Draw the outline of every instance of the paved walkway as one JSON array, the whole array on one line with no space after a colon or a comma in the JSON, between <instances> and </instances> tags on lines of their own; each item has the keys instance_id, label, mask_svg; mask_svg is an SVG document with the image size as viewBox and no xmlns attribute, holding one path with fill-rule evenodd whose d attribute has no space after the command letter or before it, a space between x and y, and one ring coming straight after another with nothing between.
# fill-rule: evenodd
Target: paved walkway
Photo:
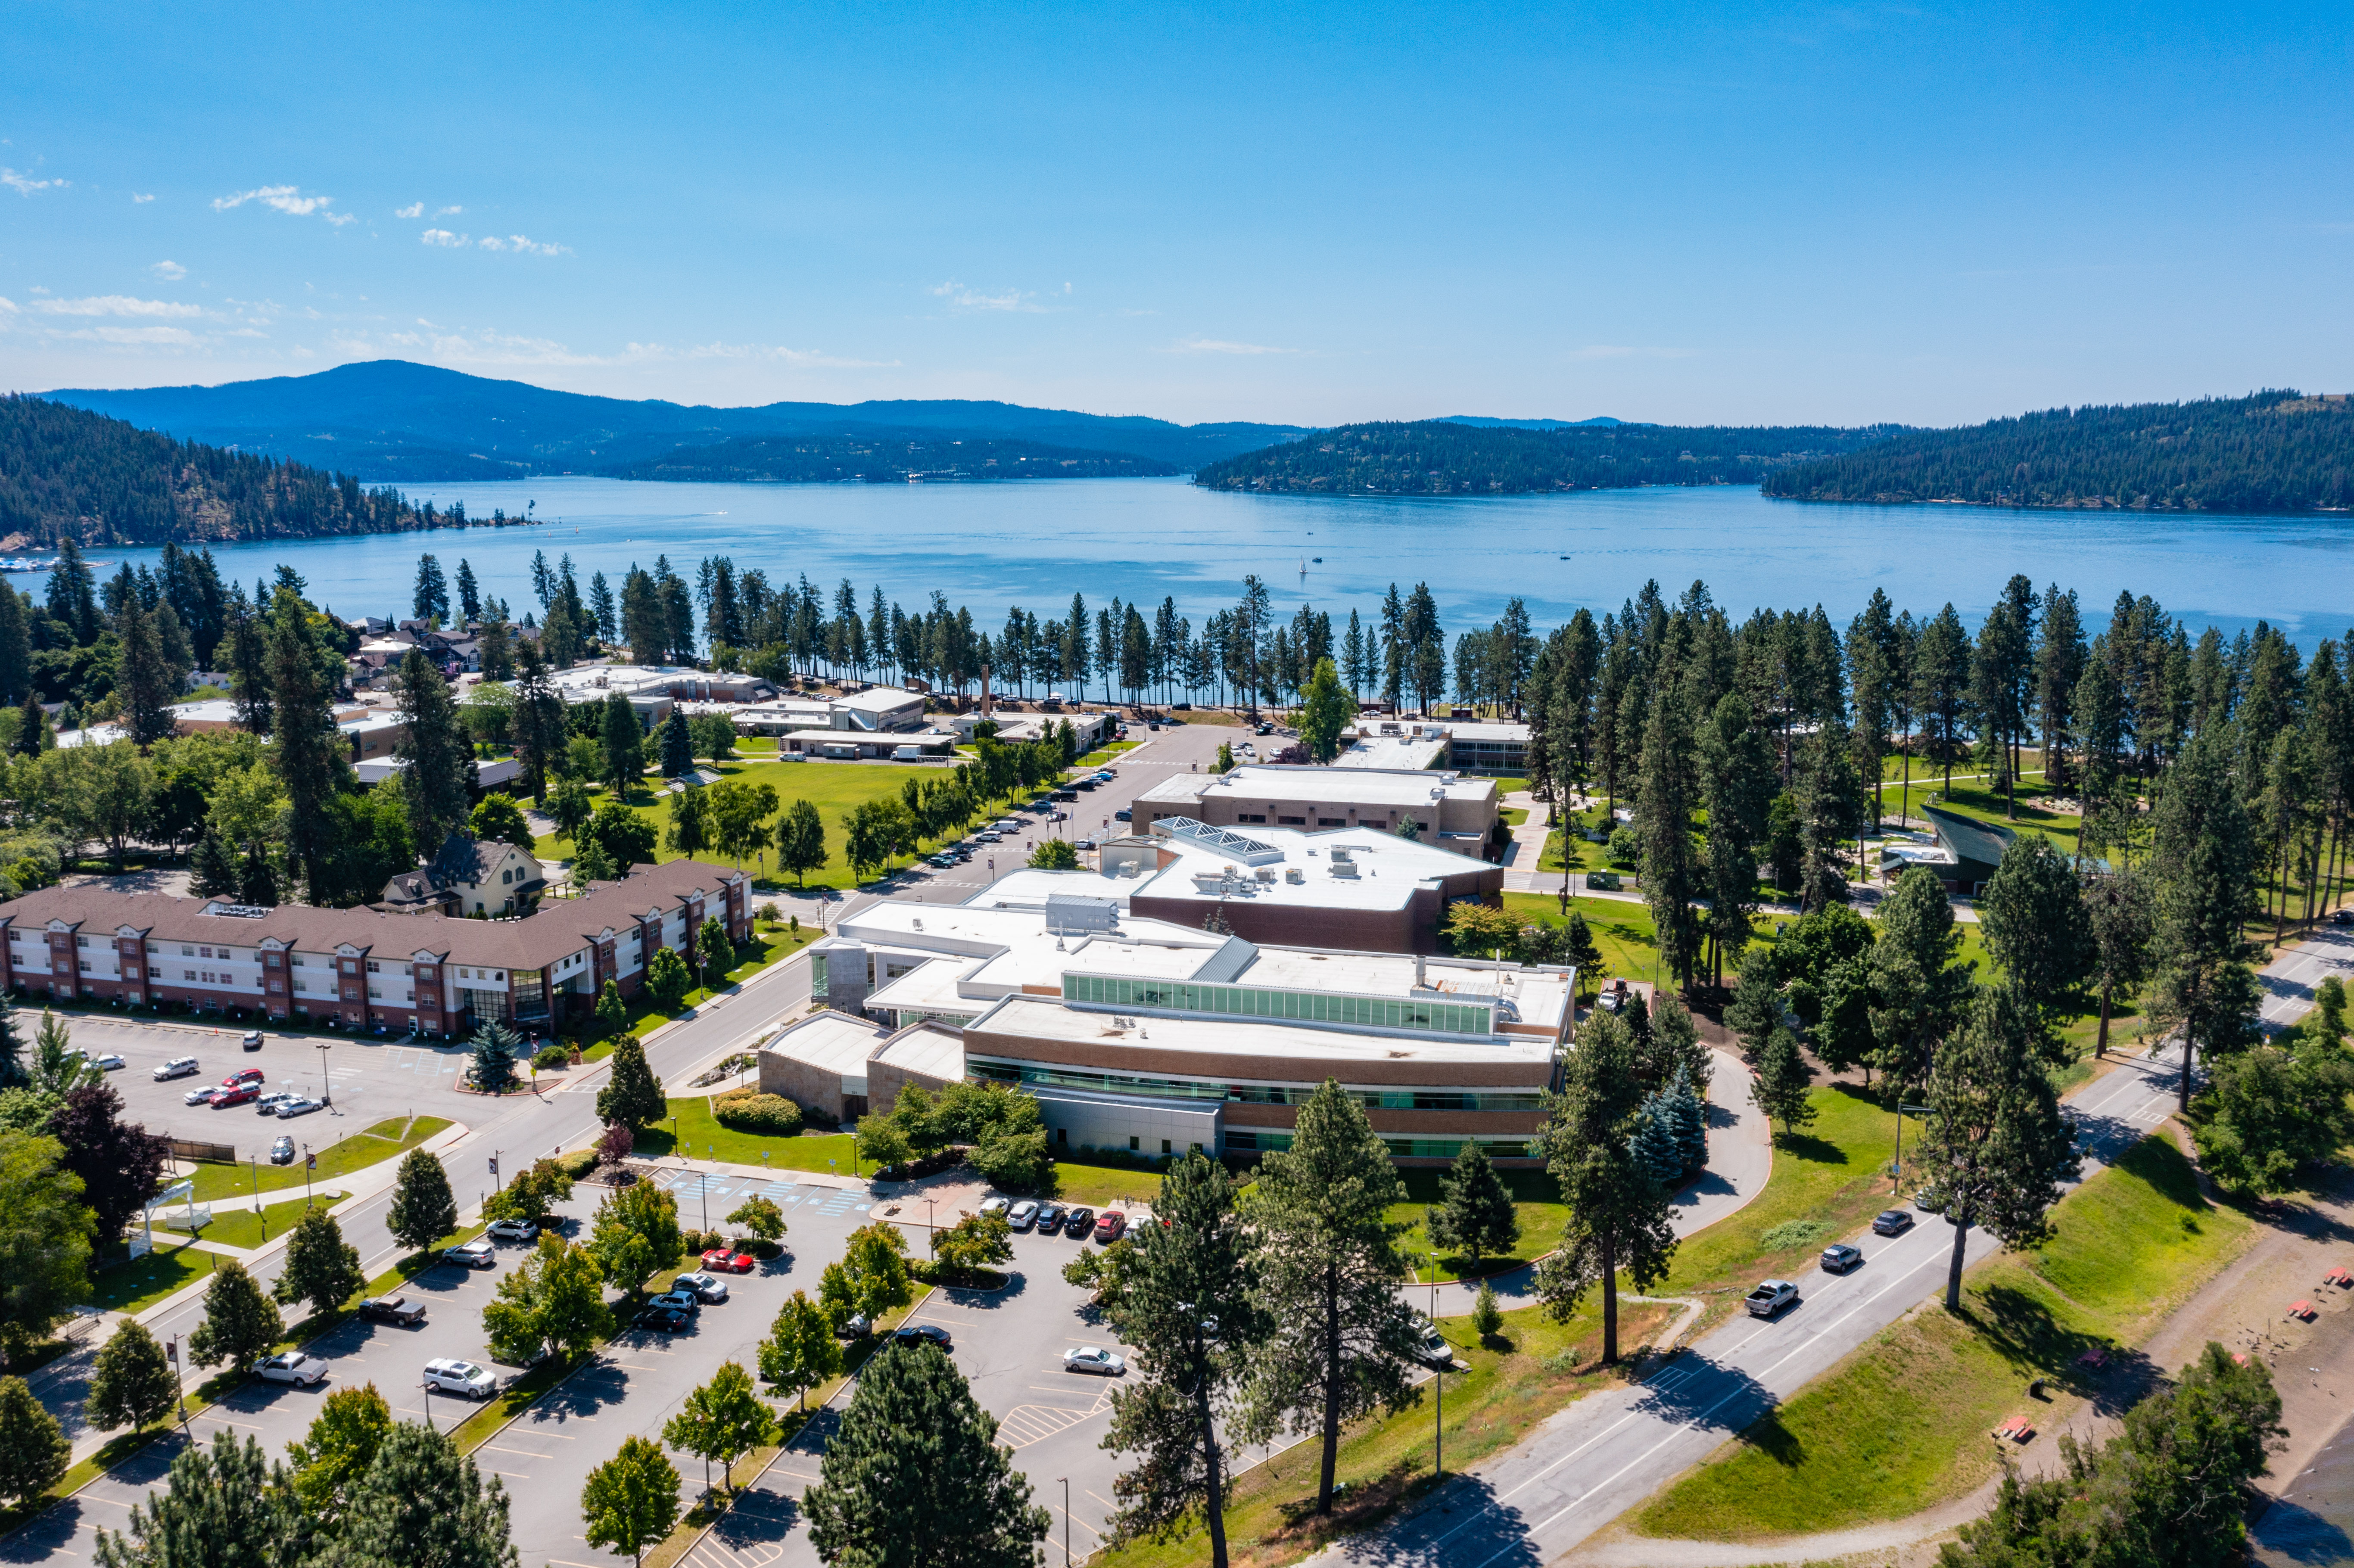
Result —
<instances>
[{"instance_id":1,"label":"paved walkway","mask_svg":"<svg viewBox=\"0 0 2354 1568\"><path fill-rule=\"evenodd\" d=\"M1708 1091L1709 1162L1705 1171L1674 1197L1673 1226L1679 1237L1719 1222L1749 1203L1764 1190L1771 1175L1772 1155L1769 1122L1749 1100L1754 1074L1736 1055L1717 1049ZM1433 1288L1429 1284L1402 1286L1399 1294L1417 1309L1439 1318L1467 1317L1475 1308L1479 1282L1455 1281ZM1534 1263L1488 1277L1505 1310L1534 1304Z\"/></svg>"}]
</instances>

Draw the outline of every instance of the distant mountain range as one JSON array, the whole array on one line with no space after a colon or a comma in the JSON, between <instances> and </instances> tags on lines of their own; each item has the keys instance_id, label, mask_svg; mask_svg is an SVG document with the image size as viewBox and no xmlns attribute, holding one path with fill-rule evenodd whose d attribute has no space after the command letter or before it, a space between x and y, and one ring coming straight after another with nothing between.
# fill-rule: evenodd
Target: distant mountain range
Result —
<instances>
[{"instance_id":1,"label":"distant mountain range","mask_svg":"<svg viewBox=\"0 0 2354 1568\"><path fill-rule=\"evenodd\" d=\"M64 389L40 396L188 440L296 460L376 483L504 478L562 472L621 472L686 448L765 438L842 438L854 442L999 440L1148 460L1124 471L1175 471L1307 434L1309 428L1242 422L1182 425L1150 418L1105 416L970 400L878 400L848 405L796 402L725 408L568 393L402 361L376 361L344 366L315 374L228 384L120 390Z\"/></svg>"}]
</instances>

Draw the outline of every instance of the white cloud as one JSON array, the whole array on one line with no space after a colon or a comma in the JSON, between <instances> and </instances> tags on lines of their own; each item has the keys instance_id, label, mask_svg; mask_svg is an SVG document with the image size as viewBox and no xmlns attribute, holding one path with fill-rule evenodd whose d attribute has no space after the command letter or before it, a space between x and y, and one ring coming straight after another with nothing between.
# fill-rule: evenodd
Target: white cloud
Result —
<instances>
[{"instance_id":1,"label":"white cloud","mask_svg":"<svg viewBox=\"0 0 2354 1568\"><path fill-rule=\"evenodd\" d=\"M1015 289L994 294L981 293L952 280L929 289L929 292L960 310L1000 312L1043 313L1045 308L1032 302L1032 296Z\"/></svg>"},{"instance_id":2,"label":"white cloud","mask_svg":"<svg viewBox=\"0 0 2354 1568\"><path fill-rule=\"evenodd\" d=\"M164 318L200 317L204 313L197 305L170 302L143 300L123 295L106 295L69 299L44 299L34 302L33 310L44 314L93 317L98 316Z\"/></svg>"},{"instance_id":3,"label":"white cloud","mask_svg":"<svg viewBox=\"0 0 2354 1568\"><path fill-rule=\"evenodd\" d=\"M258 201L280 212L297 217L318 216L333 226L339 226L356 221L355 215L336 213L327 209L334 198L327 196L304 196L296 185L260 187L215 199L212 204L216 211L226 211L252 201Z\"/></svg>"},{"instance_id":4,"label":"white cloud","mask_svg":"<svg viewBox=\"0 0 2354 1568\"><path fill-rule=\"evenodd\" d=\"M678 350L661 344L645 344L631 342L622 355L598 361L608 364L720 358L749 361L765 359L801 367L839 368L885 368L900 366L902 361L869 361L834 355L821 350L801 350L780 345L711 344Z\"/></svg>"},{"instance_id":5,"label":"white cloud","mask_svg":"<svg viewBox=\"0 0 2354 1568\"><path fill-rule=\"evenodd\" d=\"M452 205L436 210L433 216L437 219L443 217L461 215L464 210L462 206Z\"/></svg>"},{"instance_id":6,"label":"white cloud","mask_svg":"<svg viewBox=\"0 0 2354 1568\"><path fill-rule=\"evenodd\" d=\"M467 244L467 238L441 228L430 228L420 234L420 241L428 245L452 248Z\"/></svg>"},{"instance_id":7,"label":"white cloud","mask_svg":"<svg viewBox=\"0 0 2354 1568\"><path fill-rule=\"evenodd\" d=\"M165 260L154 264L149 270L163 281L175 281L186 277L187 269L175 261Z\"/></svg>"},{"instance_id":8,"label":"white cloud","mask_svg":"<svg viewBox=\"0 0 2354 1568\"><path fill-rule=\"evenodd\" d=\"M421 201L396 210L394 217L404 219L414 219L422 216L424 206Z\"/></svg>"},{"instance_id":9,"label":"white cloud","mask_svg":"<svg viewBox=\"0 0 2354 1568\"><path fill-rule=\"evenodd\" d=\"M29 196L43 190L66 188L71 182L62 179L35 179L5 166L0 166L0 185L16 191L21 196Z\"/></svg>"},{"instance_id":10,"label":"white cloud","mask_svg":"<svg viewBox=\"0 0 2354 1568\"><path fill-rule=\"evenodd\" d=\"M1237 355L1287 355L1299 352L1293 349L1231 341L1208 339L1197 335L1181 341L1172 346L1167 352L1185 354L1214 354Z\"/></svg>"},{"instance_id":11,"label":"white cloud","mask_svg":"<svg viewBox=\"0 0 2354 1568\"><path fill-rule=\"evenodd\" d=\"M153 202L156 197L152 194L142 194L133 192L131 196L134 205L142 205Z\"/></svg>"},{"instance_id":12,"label":"white cloud","mask_svg":"<svg viewBox=\"0 0 2354 1568\"><path fill-rule=\"evenodd\" d=\"M483 237L479 242L480 248L494 251L511 250L520 254L535 254L549 256L571 253L570 248L560 244L535 242L524 235L510 235L503 240L493 236Z\"/></svg>"},{"instance_id":13,"label":"white cloud","mask_svg":"<svg viewBox=\"0 0 2354 1568\"><path fill-rule=\"evenodd\" d=\"M198 340L195 334L183 328L161 326L143 327L117 327L106 326L77 330L55 334L67 339L101 342L119 345L154 345L193 346Z\"/></svg>"}]
</instances>

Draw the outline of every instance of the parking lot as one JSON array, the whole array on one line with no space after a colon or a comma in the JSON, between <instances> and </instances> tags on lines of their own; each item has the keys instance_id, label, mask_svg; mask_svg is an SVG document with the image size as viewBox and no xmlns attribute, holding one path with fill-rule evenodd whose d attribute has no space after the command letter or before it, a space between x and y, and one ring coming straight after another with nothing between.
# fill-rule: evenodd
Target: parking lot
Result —
<instances>
[{"instance_id":1,"label":"parking lot","mask_svg":"<svg viewBox=\"0 0 2354 1568\"><path fill-rule=\"evenodd\" d=\"M105 1075L124 1101L125 1118L175 1138L234 1145L240 1158L268 1158L269 1145L282 1132L316 1150L384 1119L413 1113L472 1123L482 1120L485 1100L456 1089L457 1075L470 1055L463 1044L435 1045L395 1036L360 1039L264 1031L260 1050L241 1049L244 1024L186 1025L80 1014L66 1017L73 1044L95 1057L120 1054L127 1065ZM264 1075L264 1092L289 1092L332 1102L321 1111L289 1119L259 1114L251 1103L217 1108L185 1103L191 1090L218 1084L234 1072L259 1067ZM152 1077L155 1067L182 1055L196 1057L196 1073L159 1083Z\"/></svg>"}]
</instances>

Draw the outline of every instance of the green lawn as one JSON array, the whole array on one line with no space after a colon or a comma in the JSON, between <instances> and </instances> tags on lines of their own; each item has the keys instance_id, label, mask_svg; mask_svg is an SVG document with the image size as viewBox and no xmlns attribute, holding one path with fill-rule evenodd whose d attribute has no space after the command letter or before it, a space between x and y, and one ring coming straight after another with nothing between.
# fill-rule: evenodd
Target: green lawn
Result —
<instances>
[{"instance_id":1,"label":"green lawn","mask_svg":"<svg viewBox=\"0 0 2354 1568\"><path fill-rule=\"evenodd\" d=\"M753 784L767 783L775 789L782 808L801 798L818 806L826 829L829 860L825 869L809 874L807 885L843 888L854 885L850 867L843 856L843 815L860 802L881 796L897 796L906 779L940 778L939 768L815 761L802 763L739 759L723 763L717 770L726 779ZM659 862L679 857L661 844L660 835L668 829L673 796L651 778L631 796L631 806L656 826ZM549 835L537 839L535 853L546 859L569 858L571 844ZM610 797L601 786L591 792L599 806ZM798 885L774 876L769 878L787 889ZM759 870L756 862L747 869Z\"/></svg>"},{"instance_id":2,"label":"green lawn","mask_svg":"<svg viewBox=\"0 0 2354 1568\"><path fill-rule=\"evenodd\" d=\"M1159 1193L1162 1175L1157 1171L1056 1159L1052 1168L1051 1195L1064 1202L1099 1207L1115 1201L1150 1204Z\"/></svg>"},{"instance_id":3,"label":"green lawn","mask_svg":"<svg viewBox=\"0 0 2354 1568\"><path fill-rule=\"evenodd\" d=\"M1759 1277L1796 1276L1830 1241L1859 1229L1891 1200L1885 1167L1893 1153L1895 1118L1853 1086L1833 1085L1811 1092L1817 1120L1793 1136L1776 1135L1771 1176L1757 1198L1728 1218L1684 1238L1674 1257L1668 1279L1651 1293L1676 1296L1711 1291L1711 1318L1731 1310L1735 1304L1733 1287L1745 1292ZM1918 1128L1907 1123L1908 1147Z\"/></svg>"},{"instance_id":4,"label":"green lawn","mask_svg":"<svg viewBox=\"0 0 2354 1568\"><path fill-rule=\"evenodd\" d=\"M1555 1249L1567 1217L1567 1207L1559 1202L1558 1187L1548 1171L1515 1169L1498 1172L1515 1199L1515 1212L1521 1233L1517 1245L1500 1257L1482 1259L1479 1275L1498 1274ZM1408 1202L1390 1207L1388 1219L1411 1225L1400 1242L1423 1281L1432 1279L1434 1260L1426 1232L1426 1211L1443 1201L1439 1180L1446 1172L1437 1169L1419 1168L1399 1171L1408 1191ZM1464 1278L1469 1261L1450 1254L1436 1258L1436 1277L1442 1281Z\"/></svg>"},{"instance_id":5,"label":"green lawn","mask_svg":"<svg viewBox=\"0 0 2354 1568\"><path fill-rule=\"evenodd\" d=\"M1569 909L1583 914L1604 957L1600 973L1582 976L1588 991L1605 976L1649 980L1657 957L1656 925L1649 906L1640 902L1579 895L1569 900ZM1543 893L1507 892L1501 895L1504 906L1532 923L1556 927L1565 923L1558 897Z\"/></svg>"},{"instance_id":6,"label":"green lawn","mask_svg":"<svg viewBox=\"0 0 2354 1568\"><path fill-rule=\"evenodd\" d=\"M1416 1403L1395 1415L1369 1417L1344 1429L1335 1469L1341 1490L1331 1520L1312 1514L1322 1453L1320 1441L1308 1441L1237 1478L1225 1519L1233 1562L1238 1564L1286 1563L1312 1554L1329 1541L1373 1528L1431 1489L1436 1409L1426 1386ZM1469 1371L1447 1374L1444 1393L1444 1456L1449 1475L1520 1442L1551 1414L1617 1380L1599 1367L1599 1304L1591 1298L1565 1324L1550 1322L1540 1307L1507 1312L1500 1334L1483 1342L1464 1319L1437 1325ZM1145 1541L1101 1552L1092 1560L1097 1568L1183 1568L1208 1561L1207 1533L1197 1527L1162 1542ZM1670 1308L1629 1303L1620 1308L1621 1351L1641 1345L1669 1319Z\"/></svg>"},{"instance_id":7,"label":"green lawn","mask_svg":"<svg viewBox=\"0 0 2354 1568\"><path fill-rule=\"evenodd\" d=\"M268 1205L258 1215L250 1206L232 1207L222 1205L213 1208L211 1221L200 1234L207 1242L249 1249L260 1247L269 1240L285 1235L313 1202L320 1207L330 1207L346 1195L339 1191L322 1186L309 1201L300 1196ZM186 1226L170 1226L176 1234L186 1234Z\"/></svg>"},{"instance_id":8,"label":"green lawn","mask_svg":"<svg viewBox=\"0 0 2354 1568\"><path fill-rule=\"evenodd\" d=\"M752 944L738 945L743 960L721 977L719 991L739 982L816 940L820 933L814 921L803 923L798 932L787 927L756 927L755 934L756 949ZM627 1001L629 1031L642 1038L709 999L716 991L699 986L688 991L676 1013L660 1012L643 989ZM593 1064L610 1055L617 1040L605 1040L583 1046L583 1063ZM567 1030L567 1038L577 1037L577 1031Z\"/></svg>"},{"instance_id":9,"label":"green lawn","mask_svg":"<svg viewBox=\"0 0 2354 1568\"><path fill-rule=\"evenodd\" d=\"M1834 1530L1910 1515L1967 1492L1994 1473L1994 1457L1985 1434L2009 1414L2030 1414L2049 1435L2075 1402L2068 1393L2050 1405L2026 1396L2029 1378L2074 1383L2076 1357L2094 1345L2132 1346L2254 1240L2255 1227L2244 1214L2202 1198L2195 1172L2169 1140L2153 1135L2062 1201L2055 1238L2038 1252L1994 1256L1971 1269L1958 1318L1931 1302L1873 1338L1831 1372L1757 1423L1643 1510L1635 1525L1645 1535L1726 1540Z\"/></svg>"},{"instance_id":10,"label":"green lawn","mask_svg":"<svg viewBox=\"0 0 2354 1568\"><path fill-rule=\"evenodd\" d=\"M759 1165L765 1153L772 1169L816 1171L836 1170L844 1176L854 1175L854 1140L848 1133L774 1138L742 1132L724 1127L712 1117L707 1096L668 1099L669 1117L639 1133L634 1151L641 1157L658 1159L678 1155L690 1159Z\"/></svg>"},{"instance_id":11,"label":"green lawn","mask_svg":"<svg viewBox=\"0 0 2354 1568\"><path fill-rule=\"evenodd\" d=\"M393 1158L426 1140L451 1125L445 1118L424 1117L390 1118L318 1150L318 1165L311 1179L315 1185ZM194 1172L195 1198L198 1202L222 1203L264 1192L302 1188L306 1176L300 1156L288 1166L199 1164Z\"/></svg>"},{"instance_id":12,"label":"green lawn","mask_svg":"<svg viewBox=\"0 0 2354 1568\"><path fill-rule=\"evenodd\" d=\"M131 1313L141 1311L211 1271L213 1255L184 1244L167 1246L160 1244L143 1258L118 1263L92 1273L93 1289L88 1304L105 1309Z\"/></svg>"}]
</instances>

